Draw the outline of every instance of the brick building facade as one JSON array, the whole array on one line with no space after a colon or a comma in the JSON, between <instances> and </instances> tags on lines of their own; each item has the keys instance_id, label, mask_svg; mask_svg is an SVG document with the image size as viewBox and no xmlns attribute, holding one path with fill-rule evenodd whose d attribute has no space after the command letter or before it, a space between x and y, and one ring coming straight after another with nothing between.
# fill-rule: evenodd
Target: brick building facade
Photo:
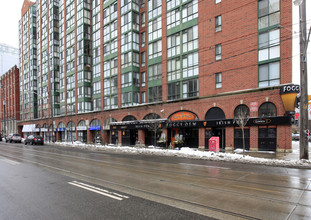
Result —
<instances>
[{"instance_id":1,"label":"brick building facade","mask_svg":"<svg viewBox=\"0 0 311 220\"><path fill-rule=\"evenodd\" d=\"M105 144L110 142L125 145L133 145L137 143L152 144L162 136L174 145L176 134L181 134L185 146L207 148L209 137L219 136L222 150L230 150L241 147L241 131L236 122L236 115L239 110L245 110L250 118L246 127L247 150L291 151L291 116L286 113L280 94L282 86L292 83L292 34L289 30L292 24L292 2L282 0L220 1L177 0L163 1L156 0L108 1L81 1L36 1L37 36L40 40L37 44L38 69L37 73L38 87L34 93L38 94L38 113L36 117L27 120L25 112L21 111L20 131L25 131L25 125L34 128L24 133L36 132L49 137L52 125L49 108L53 106L55 134L58 141L69 141L78 140L88 142L95 142L98 136ZM49 34L44 32L47 9L55 14L59 25L53 29L45 27ZM53 65L48 71L43 60L47 60L47 54L53 54ZM150 129L155 125L160 127L157 136ZM52 89L51 95L48 94L50 84ZM52 97L52 106L47 102ZM51 78L51 84L45 82ZM50 35L53 39L46 40Z\"/></svg>"},{"instance_id":2,"label":"brick building facade","mask_svg":"<svg viewBox=\"0 0 311 220\"><path fill-rule=\"evenodd\" d=\"M20 111L19 101L20 97L19 98L20 93L19 86L19 69L15 66L0 77L0 84L1 88L0 91L1 99L0 106L1 112L0 116L1 122L1 132L3 136L10 133L17 133L17 121L19 121Z\"/></svg>"}]
</instances>

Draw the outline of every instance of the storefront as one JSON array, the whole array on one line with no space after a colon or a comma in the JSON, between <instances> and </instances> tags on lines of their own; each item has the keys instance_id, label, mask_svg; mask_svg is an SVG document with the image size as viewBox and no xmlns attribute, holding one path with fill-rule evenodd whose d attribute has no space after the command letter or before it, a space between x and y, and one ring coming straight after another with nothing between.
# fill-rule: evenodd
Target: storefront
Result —
<instances>
[{"instance_id":1,"label":"storefront","mask_svg":"<svg viewBox=\"0 0 311 220\"><path fill-rule=\"evenodd\" d=\"M81 120L78 124L77 129L78 137L78 141L85 143L87 143L87 129L86 122L83 120Z\"/></svg>"},{"instance_id":2,"label":"storefront","mask_svg":"<svg viewBox=\"0 0 311 220\"><path fill-rule=\"evenodd\" d=\"M35 132L36 125L34 124L30 124L28 125L23 125L23 130L22 128L23 136L25 138L34 132Z\"/></svg>"},{"instance_id":3,"label":"storefront","mask_svg":"<svg viewBox=\"0 0 311 220\"><path fill-rule=\"evenodd\" d=\"M76 128L74 122L70 121L71 122L68 122L66 130L67 132L67 141L70 142L76 141Z\"/></svg>"},{"instance_id":4,"label":"storefront","mask_svg":"<svg viewBox=\"0 0 311 220\"><path fill-rule=\"evenodd\" d=\"M90 124L89 129L90 133L91 131L92 142L95 143L101 143L102 140L101 139L100 133L101 129L100 121L97 119L93 119Z\"/></svg>"},{"instance_id":5,"label":"storefront","mask_svg":"<svg viewBox=\"0 0 311 220\"><path fill-rule=\"evenodd\" d=\"M194 113L190 111L178 111L169 116L167 121L167 125L166 125L168 133L168 141L172 146L176 146L180 147L185 146L193 148L198 148L199 140L199 131L198 116Z\"/></svg>"},{"instance_id":6,"label":"storefront","mask_svg":"<svg viewBox=\"0 0 311 220\"><path fill-rule=\"evenodd\" d=\"M104 138L103 142L106 143L117 144L118 140L118 132L112 131L110 129L110 125L112 122L116 122L117 120L113 118L109 117L111 118L106 119L103 125Z\"/></svg>"},{"instance_id":7,"label":"storefront","mask_svg":"<svg viewBox=\"0 0 311 220\"><path fill-rule=\"evenodd\" d=\"M56 128L57 140L58 140L62 142L64 142L66 139L65 132L66 128L65 130L65 124L62 122L61 121L58 125L57 130Z\"/></svg>"}]
</instances>

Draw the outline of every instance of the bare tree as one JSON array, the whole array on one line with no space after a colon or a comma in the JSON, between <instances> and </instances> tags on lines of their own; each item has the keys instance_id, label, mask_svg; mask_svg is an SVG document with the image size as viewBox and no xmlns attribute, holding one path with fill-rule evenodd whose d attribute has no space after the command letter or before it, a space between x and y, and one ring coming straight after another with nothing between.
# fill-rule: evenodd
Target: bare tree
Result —
<instances>
[{"instance_id":1,"label":"bare tree","mask_svg":"<svg viewBox=\"0 0 311 220\"><path fill-rule=\"evenodd\" d=\"M245 155L245 140L244 129L249 119L249 108L245 105L239 105L235 110L234 115L235 123L237 123L241 129L242 131L243 151L243 158Z\"/></svg>"}]
</instances>

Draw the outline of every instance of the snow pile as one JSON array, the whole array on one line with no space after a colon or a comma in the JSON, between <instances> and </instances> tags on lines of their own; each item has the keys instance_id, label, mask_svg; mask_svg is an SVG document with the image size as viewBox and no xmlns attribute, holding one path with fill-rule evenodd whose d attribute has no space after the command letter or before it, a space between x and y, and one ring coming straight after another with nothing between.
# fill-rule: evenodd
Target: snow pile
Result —
<instances>
[{"instance_id":1,"label":"snow pile","mask_svg":"<svg viewBox=\"0 0 311 220\"><path fill-rule=\"evenodd\" d=\"M179 157L195 159L200 159L214 161L223 161L245 163L250 164L254 164L285 167L307 168L311 168L311 160L305 160L273 159L259 158L246 155L244 156L240 154L244 151L242 150L238 150L234 153L227 153L215 152L201 151L197 149L190 148L184 147L180 150L170 149L163 149L152 146L145 148L132 147L122 146L109 145L91 144L85 144L76 140L75 142L60 142L54 143L66 147L73 147L82 149L95 150L107 151L108 152L123 153L141 155L153 155L160 156Z\"/></svg>"}]
</instances>

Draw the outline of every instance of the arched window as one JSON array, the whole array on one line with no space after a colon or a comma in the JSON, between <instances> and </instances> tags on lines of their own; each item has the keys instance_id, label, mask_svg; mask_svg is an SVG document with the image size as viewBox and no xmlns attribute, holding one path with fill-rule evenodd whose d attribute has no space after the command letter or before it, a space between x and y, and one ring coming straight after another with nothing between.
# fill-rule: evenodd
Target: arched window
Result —
<instances>
[{"instance_id":1,"label":"arched window","mask_svg":"<svg viewBox=\"0 0 311 220\"><path fill-rule=\"evenodd\" d=\"M221 109L217 107L212 107L214 108L209 109L207 113L206 112L205 120L210 120L225 119L225 115L222 109Z\"/></svg>"},{"instance_id":2,"label":"arched window","mask_svg":"<svg viewBox=\"0 0 311 220\"><path fill-rule=\"evenodd\" d=\"M159 115L154 113L151 113L147 115L142 119L145 120L156 119L160 119L160 116Z\"/></svg>"},{"instance_id":3,"label":"arched window","mask_svg":"<svg viewBox=\"0 0 311 220\"><path fill-rule=\"evenodd\" d=\"M97 119L93 119L90 124L90 126L100 126L101 125L99 120Z\"/></svg>"},{"instance_id":4,"label":"arched window","mask_svg":"<svg viewBox=\"0 0 311 220\"><path fill-rule=\"evenodd\" d=\"M65 124L63 122L59 122L58 127L59 128L65 128Z\"/></svg>"},{"instance_id":5,"label":"arched window","mask_svg":"<svg viewBox=\"0 0 311 220\"><path fill-rule=\"evenodd\" d=\"M109 117L111 118L106 119L103 126L103 130L110 130L110 126L111 122L117 122L117 120L113 118Z\"/></svg>"},{"instance_id":6,"label":"arched window","mask_svg":"<svg viewBox=\"0 0 311 220\"><path fill-rule=\"evenodd\" d=\"M265 117L273 117L277 116L277 109L275 105L273 103L269 102L266 102L264 103L260 106L258 111L258 115L260 118Z\"/></svg>"},{"instance_id":7,"label":"arched window","mask_svg":"<svg viewBox=\"0 0 311 220\"><path fill-rule=\"evenodd\" d=\"M131 121L138 120L133 116L130 115L125 117L124 118L122 121Z\"/></svg>"},{"instance_id":8,"label":"arched window","mask_svg":"<svg viewBox=\"0 0 311 220\"><path fill-rule=\"evenodd\" d=\"M86 124L85 120L81 120L78 124L78 128L80 126L86 126Z\"/></svg>"},{"instance_id":9,"label":"arched window","mask_svg":"<svg viewBox=\"0 0 311 220\"><path fill-rule=\"evenodd\" d=\"M74 131L75 130L75 126L74 122L70 121L71 122L68 122L67 126L67 130Z\"/></svg>"},{"instance_id":10,"label":"arched window","mask_svg":"<svg viewBox=\"0 0 311 220\"><path fill-rule=\"evenodd\" d=\"M239 105L235 108L234 113L234 118L239 118L239 116L249 117L250 113L250 111L248 107L246 105L242 104L240 105Z\"/></svg>"}]
</instances>

